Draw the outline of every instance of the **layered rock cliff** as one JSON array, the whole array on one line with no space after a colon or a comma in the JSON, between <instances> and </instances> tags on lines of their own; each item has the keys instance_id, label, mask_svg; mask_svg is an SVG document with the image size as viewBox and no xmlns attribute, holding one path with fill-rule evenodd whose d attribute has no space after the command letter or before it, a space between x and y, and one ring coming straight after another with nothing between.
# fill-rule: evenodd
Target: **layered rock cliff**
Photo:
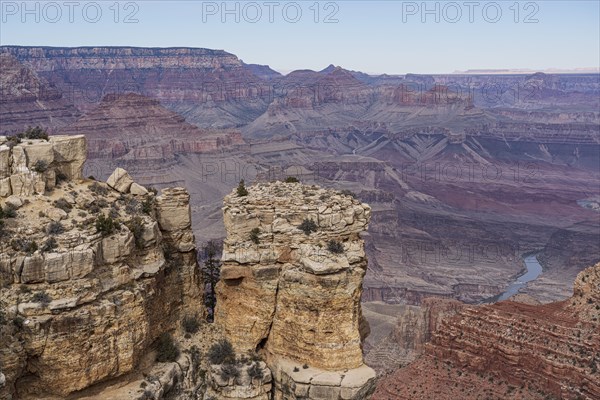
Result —
<instances>
[{"instance_id":1,"label":"layered rock cliff","mask_svg":"<svg viewBox=\"0 0 600 400\"><path fill-rule=\"evenodd\" d=\"M172 110L182 113L191 122L203 127L235 127L248 122L264 112L270 92L262 79L258 77L234 55L221 50L194 48L169 48L97 47L67 48L5 46L0 49L30 66L69 97L77 108L85 112L95 108L107 94L115 93L120 94L131 92L158 99Z\"/></svg>"},{"instance_id":2,"label":"layered rock cliff","mask_svg":"<svg viewBox=\"0 0 600 400\"><path fill-rule=\"evenodd\" d=\"M240 196L235 191L225 197L223 211L227 237L224 243L221 276L217 289L217 305L215 320L238 351L259 351L265 354L274 375L275 398L365 399L373 384L374 372L363 364L360 328L362 317L360 302L363 278L366 271L366 259L360 233L366 229L370 218L370 207L350 197L331 190L295 183L276 182L251 186L247 195Z\"/></svg>"},{"instance_id":3,"label":"layered rock cliff","mask_svg":"<svg viewBox=\"0 0 600 400\"><path fill-rule=\"evenodd\" d=\"M86 146L83 137L52 137L48 142L38 141L14 146L9 151L9 164L27 176L20 191L0 201L4 211L0 245L0 295L2 310L2 342L0 346L0 365L7 382L0 390L1 398L36 398L45 394L65 396L91 385L132 372L146 356L158 337L177 328L183 314L203 317L201 282L197 268L194 236L191 230L189 195L183 188L166 189L158 196L133 182L124 171L116 171L107 184L81 179ZM45 174L29 170L31 163L43 155L47 161ZM63 173L58 181L53 172Z\"/></svg>"},{"instance_id":4,"label":"layered rock cliff","mask_svg":"<svg viewBox=\"0 0 600 400\"><path fill-rule=\"evenodd\" d=\"M579 273L576 281L573 296L565 301L541 305L526 304L509 301L477 307L464 305L429 327L430 342L425 345L424 356L414 363L384 379L380 384L374 398L379 399L429 399L435 392L436 398L445 399L453 398L460 392L465 399L477 398L488 390L492 393L503 393L506 398L538 399L547 396L564 399L594 399L600 397L600 386L597 379L600 342L599 326L600 263ZM439 382L451 381L455 377L454 384L440 390ZM471 381L460 378L463 374L472 378Z\"/></svg>"},{"instance_id":5,"label":"layered rock cliff","mask_svg":"<svg viewBox=\"0 0 600 400\"><path fill-rule=\"evenodd\" d=\"M75 120L81 113L65 98L60 90L47 82L44 78L40 77L33 69L22 64L12 55L0 52L0 122L0 134L13 134L23 131L29 126L39 125L44 126L60 127Z\"/></svg>"},{"instance_id":6,"label":"layered rock cliff","mask_svg":"<svg viewBox=\"0 0 600 400\"><path fill-rule=\"evenodd\" d=\"M166 109L157 100L133 93L107 95L98 106L72 124L61 129L59 133L71 135L85 134L88 141L90 160L99 159L129 168L163 168L174 163L176 155L183 154L211 153L234 149L244 144L241 133L235 130L212 130L199 128L186 122L182 116Z\"/></svg>"}]
</instances>

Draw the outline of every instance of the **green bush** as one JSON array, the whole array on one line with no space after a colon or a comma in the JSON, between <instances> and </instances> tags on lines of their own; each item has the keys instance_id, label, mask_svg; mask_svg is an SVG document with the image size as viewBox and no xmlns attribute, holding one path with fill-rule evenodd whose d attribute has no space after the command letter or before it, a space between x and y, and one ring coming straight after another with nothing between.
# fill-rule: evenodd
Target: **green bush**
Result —
<instances>
[{"instance_id":1,"label":"green bush","mask_svg":"<svg viewBox=\"0 0 600 400\"><path fill-rule=\"evenodd\" d=\"M261 243L260 242L259 236L260 232L259 228L253 228L250 233L250 239L253 243L257 244Z\"/></svg>"},{"instance_id":2,"label":"green bush","mask_svg":"<svg viewBox=\"0 0 600 400\"><path fill-rule=\"evenodd\" d=\"M327 245L327 249L332 253L336 254L340 254L344 252L343 244L338 241L334 240L330 240Z\"/></svg>"},{"instance_id":3,"label":"green bush","mask_svg":"<svg viewBox=\"0 0 600 400\"><path fill-rule=\"evenodd\" d=\"M46 230L49 235L53 235L60 234L64 233L65 230L63 225L62 224L62 223L53 221L49 223Z\"/></svg>"},{"instance_id":4,"label":"green bush","mask_svg":"<svg viewBox=\"0 0 600 400\"><path fill-rule=\"evenodd\" d=\"M154 199L150 196L146 196L146 197L142 203L141 206L141 211L145 214L150 215L152 211Z\"/></svg>"},{"instance_id":5,"label":"green bush","mask_svg":"<svg viewBox=\"0 0 600 400\"><path fill-rule=\"evenodd\" d=\"M107 218L104 214L100 214L96 220L95 224L97 232L101 233L105 237L110 235L120 228L120 224L115 220L109 216Z\"/></svg>"},{"instance_id":6,"label":"green bush","mask_svg":"<svg viewBox=\"0 0 600 400\"><path fill-rule=\"evenodd\" d=\"M182 322L182 326L185 332L189 334L194 334L198 332L200 327L200 323L196 317L194 316L188 315L183 318Z\"/></svg>"},{"instance_id":7,"label":"green bush","mask_svg":"<svg viewBox=\"0 0 600 400\"><path fill-rule=\"evenodd\" d=\"M306 235L310 235L312 232L316 232L318 227L316 223L311 219L304 219L302 223L298 226L298 229L302 230Z\"/></svg>"},{"instance_id":8,"label":"green bush","mask_svg":"<svg viewBox=\"0 0 600 400\"><path fill-rule=\"evenodd\" d=\"M23 317L16 315L18 316L13 317L12 322L15 327L20 330L24 328L24 323L25 321Z\"/></svg>"},{"instance_id":9,"label":"green bush","mask_svg":"<svg viewBox=\"0 0 600 400\"><path fill-rule=\"evenodd\" d=\"M31 301L41 303L44 308L52 301L52 299L45 291L41 291L34 294Z\"/></svg>"},{"instance_id":10,"label":"green bush","mask_svg":"<svg viewBox=\"0 0 600 400\"><path fill-rule=\"evenodd\" d=\"M159 338L156 345L157 353L156 361L161 362L175 362L180 354L179 349L174 341L173 337L168 333L163 333Z\"/></svg>"},{"instance_id":11,"label":"green bush","mask_svg":"<svg viewBox=\"0 0 600 400\"><path fill-rule=\"evenodd\" d=\"M109 189L105 186L102 184L97 183L99 182L93 182L89 187L90 191L91 191L96 194L100 195L105 196L109 193Z\"/></svg>"},{"instance_id":12,"label":"green bush","mask_svg":"<svg viewBox=\"0 0 600 400\"><path fill-rule=\"evenodd\" d=\"M35 128L30 127L24 132L19 134L18 137L21 139L42 139L48 141L49 137L46 131L42 128L38 126L34 127Z\"/></svg>"},{"instance_id":13,"label":"green bush","mask_svg":"<svg viewBox=\"0 0 600 400\"><path fill-rule=\"evenodd\" d=\"M57 241L56 241L54 237L50 237L44 244L42 247L42 252L48 252L53 250L58 247Z\"/></svg>"},{"instance_id":14,"label":"green bush","mask_svg":"<svg viewBox=\"0 0 600 400\"><path fill-rule=\"evenodd\" d=\"M285 180L286 183L299 183L299 181L296 177L290 176L288 176Z\"/></svg>"},{"instance_id":15,"label":"green bush","mask_svg":"<svg viewBox=\"0 0 600 400\"><path fill-rule=\"evenodd\" d=\"M96 200L95 199L95 203L98 207L102 208L106 208L110 205L109 204L106 199L101 198Z\"/></svg>"},{"instance_id":16,"label":"green bush","mask_svg":"<svg viewBox=\"0 0 600 400\"><path fill-rule=\"evenodd\" d=\"M34 253L38 250L38 246L36 242L33 240L29 241L27 241L27 243L23 251L30 255Z\"/></svg>"},{"instance_id":17,"label":"green bush","mask_svg":"<svg viewBox=\"0 0 600 400\"><path fill-rule=\"evenodd\" d=\"M39 173L43 173L47 171L49 167L48 163L44 160L37 160L34 164L32 170Z\"/></svg>"},{"instance_id":18,"label":"green bush","mask_svg":"<svg viewBox=\"0 0 600 400\"><path fill-rule=\"evenodd\" d=\"M248 370L248 374L251 379L261 379L264 377L264 373L262 369L259 367L258 363L254 363Z\"/></svg>"},{"instance_id":19,"label":"green bush","mask_svg":"<svg viewBox=\"0 0 600 400\"><path fill-rule=\"evenodd\" d=\"M4 207L2 214L3 214L3 218L15 218L17 215L16 209L13 205L9 204L6 204Z\"/></svg>"},{"instance_id":20,"label":"green bush","mask_svg":"<svg viewBox=\"0 0 600 400\"><path fill-rule=\"evenodd\" d=\"M220 376L222 380L226 380L227 381L232 378L236 379L239 377L240 373L239 368L234 364L225 364L221 366Z\"/></svg>"},{"instance_id":21,"label":"green bush","mask_svg":"<svg viewBox=\"0 0 600 400\"><path fill-rule=\"evenodd\" d=\"M235 361L235 352L230 342L226 339L223 339L218 342L212 345L209 350L207 354L209 362L214 365L217 364L231 363Z\"/></svg>"},{"instance_id":22,"label":"green bush","mask_svg":"<svg viewBox=\"0 0 600 400\"><path fill-rule=\"evenodd\" d=\"M60 209L68 213L73 209L72 205L63 198L61 198L59 199L54 201L54 203L53 203L55 207Z\"/></svg>"},{"instance_id":23,"label":"green bush","mask_svg":"<svg viewBox=\"0 0 600 400\"><path fill-rule=\"evenodd\" d=\"M144 225L143 220L140 216L136 216L129 221L126 225L132 233L134 237L135 241L136 248L142 249L144 245L143 235L144 229Z\"/></svg>"},{"instance_id":24,"label":"green bush","mask_svg":"<svg viewBox=\"0 0 600 400\"><path fill-rule=\"evenodd\" d=\"M246 188L245 187L245 183L243 179L239 182L239 184L237 188L237 193L238 197L248 196L248 192Z\"/></svg>"}]
</instances>

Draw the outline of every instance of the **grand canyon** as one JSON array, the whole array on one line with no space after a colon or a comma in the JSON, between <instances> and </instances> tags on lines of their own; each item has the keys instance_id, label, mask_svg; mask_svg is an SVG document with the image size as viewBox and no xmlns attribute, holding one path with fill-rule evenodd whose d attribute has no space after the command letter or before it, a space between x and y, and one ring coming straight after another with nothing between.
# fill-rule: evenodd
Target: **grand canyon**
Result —
<instances>
[{"instance_id":1,"label":"grand canyon","mask_svg":"<svg viewBox=\"0 0 600 400\"><path fill-rule=\"evenodd\" d=\"M0 397L10 399L491 399L600 399L597 370L600 359L600 84L599 73L372 75L331 65L319 71L298 70L282 74L265 65L248 64L227 51L195 48L0 46L0 199L3 209L0 261L2 319L0 353ZM222 265L214 288L206 266L210 260ZM218 262L205 250L216 244ZM176 345L177 356L160 358ZM214 311L205 298L215 296Z\"/></svg>"}]
</instances>

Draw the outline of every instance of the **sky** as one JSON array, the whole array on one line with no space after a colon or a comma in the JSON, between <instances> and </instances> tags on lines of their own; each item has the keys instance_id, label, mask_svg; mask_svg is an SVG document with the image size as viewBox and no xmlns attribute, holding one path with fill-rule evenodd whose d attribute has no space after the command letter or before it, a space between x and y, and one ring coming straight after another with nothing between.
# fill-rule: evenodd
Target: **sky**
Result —
<instances>
[{"instance_id":1,"label":"sky","mask_svg":"<svg viewBox=\"0 0 600 400\"><path fill-rule=\"evenodd\" d=\"M154 47L199 47L224 50L234 54L247 63L266 64L281 72L302 69L321 70L330 64L369 73L447 73L476 69L529 69L534 70L588 68L600 68L600 0L582 1L394 1L198 1L160 0L132 1L12 1L0 0L0 44L38 46L131 46Z\"/></svg>"}]
</instances>

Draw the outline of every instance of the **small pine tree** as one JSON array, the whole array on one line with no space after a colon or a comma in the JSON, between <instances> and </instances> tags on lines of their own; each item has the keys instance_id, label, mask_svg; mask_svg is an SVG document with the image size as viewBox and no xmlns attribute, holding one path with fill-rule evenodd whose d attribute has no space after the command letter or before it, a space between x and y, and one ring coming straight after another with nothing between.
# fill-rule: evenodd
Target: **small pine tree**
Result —
<instances>
[{"instance_id":1,"label":"small pine tree","mask_svg":"<svg viewBox=\"0 0 600 400\"><path fill-rule=\"evenodd\" d=\"M245 187L245 183L243 179L239 182L238 188L237 186L237 195L240 197L247 196L248 194L248 192L246 188Z\"/></svg>"},{"instance_id":2,"label":"small pine tree","mask_svg":"<svg viewBox=\"0 0 600 400\"><path fill-rule=\"evenodd\" d=\"M208 318L210 322L214 319L214 309L216 305L216 297L215 288L220 276L221 260L220 262L219 254L222 249L219 242L212 240L211 239L203 249L204 263L203 273L205 282L208 284L208 292L205 297L205 303L209 313Z\"/></svg>"}]
</instances>

